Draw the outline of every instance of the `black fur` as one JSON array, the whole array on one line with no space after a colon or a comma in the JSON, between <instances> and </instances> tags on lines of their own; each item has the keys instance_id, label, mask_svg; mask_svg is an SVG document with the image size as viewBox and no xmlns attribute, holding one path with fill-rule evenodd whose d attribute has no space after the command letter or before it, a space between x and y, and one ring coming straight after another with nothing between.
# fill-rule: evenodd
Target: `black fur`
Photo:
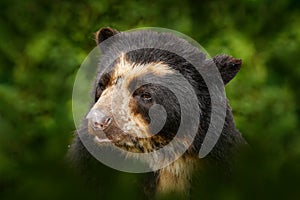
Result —
<instances>
[{"instance_id":1,"label":"black fur","mask_svg":"<svg viewBox=\"0 0 300 200\"><path fill-rule=\"evenodd\" d=\"M208 89L202 77L194 67L187 61L181 57L175 54L165 50L150 48L145 48L128 52L125 57L133 63L140 63L142 64L154 62L161 62L166 64L173 69L181 73L189 82L193 87L198 99L201 112L200 117L200 125L198 128L198 132L192 146L188 150L184 156L197 156L210 122L211 112L211 101ZM166 88L153 84L148 84L136 90L134 94L138 95L146 91L151 94L151 102L140 102L141 100L136 97L132 112L140 113L147 122L151 122L148 113L150 106L155 103L163 105L167 112L167 120L164 127L156 137L161 136L165 142L163 143L156 142L155 137L152 141L154 150L164 146L174 137L180 123L180 106L173 93ZM225 122L221 135L216 145L210 153L203 160L211 165L221 169L230 168L233 154L238 151L239 147L245 145L245 141L235 126L230 106L227 102L227 108ZM96 166L102 164L95 162L95 160L86 150L76 134L74 141L69 152L70 157L75 165L82 166L83 173L88 173L90 164ZM218 55L212 59L218 68L222 77L224 84L226 84L234 77L241 67L241 60L225 55ZM94 96L96 102L109 81L109 72L98 77L95 84ZM96 38L98 44L119 32L110 28L99 29ZM152 182L149 187L155 190L156 177L157 173L154 171ZM86 130L86 120L81 127Z\"/></svg>"}]
</instances>

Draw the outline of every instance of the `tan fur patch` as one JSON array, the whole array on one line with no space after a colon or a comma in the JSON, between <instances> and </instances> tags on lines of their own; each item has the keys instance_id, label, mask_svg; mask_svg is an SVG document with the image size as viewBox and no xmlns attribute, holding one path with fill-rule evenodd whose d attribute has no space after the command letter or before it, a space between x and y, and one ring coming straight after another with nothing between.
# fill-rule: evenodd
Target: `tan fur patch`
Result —
<instances>
[{"instance_id":1,"label":"tan fur patch","mask_svg":"<svg viewBox=\"0 0 300 200\"><path fill-rule=\"evenodd\" d=\"M122 93L124 98L131 95L128 91L128 87L132 80L136 79L150 72L158 76L163 76L167 74L173 74L172 70L167 65L162 63L162 62L142 64L135 64L131 62L127 59L124 53L119 57L119 60L115 67L115 68L112 74L112 83L116 83L118 79L122 79L122 88L120 92ZM139 137L150 137L148 125L145 121L141 115L137 114L133 115L132 113L129 113L130 117L133 120L128 120L128 123L124 125L126 129L132 129L135 125L135 129L139 126L140 131L135 132ZM144 134L137 134L137 133L142 132ZM128 109L127 107L123 109ZM126 103L128 106L127 102Z\"/></svg>"},{"instance_id":2,"label":"tan fur patch","mask_svg":"<svg viewBox=\"0 0 300 200\"><path fill-rule=\"evenodd\" d=\"M109 87L104 91L99 100L101 101L102 95L106 95L106 90L115 90L114 94L118 94L118 96L112 97L114 102L117 97L119 99L117 105L122 107L117 108L119 113L114 113L114 115L119 115L117 121L123 123L118 123L121 129L127 133L135 135L139 137L150 137L148 125L140 114L133 114L130 112L129 105L130 99L132 94L127 90L131 81L144 75L150 72L158 76L162 76L173 73L171 69L167 65L160 62L155 63L139 64L135 64L129 61L124 53L122 53L116 65L115 66L111 76Z\"/></svg>"},{"instance_id":3,"label":"tan fur patch","mask_svg":"<svg viewBox=\"0 0 300 200\"><path fill-rule=\"evenodd\" d=\"M112 75L112 80L116 80L121 77L124 78L124 83L126 87L128 86L130 82L136 78L140 77L150 72L158 76L163 76L169 74L173 74L174 72L170 69L168 65L161 62L156 62L144 64L135 64L127 60L126 56L123 52L119 58L119 62L116 65L114 71Z\"/></svg>"},{"instance_id":4,"label":"tan fur patch","mask_svg":"<svg viewBox=\"0 0 300 200\"><path fill-rule=\"evenodd\" d=\"M196 158L188 157L180 157L180 158L168 166L160 170L159 173L157 189L157 195L164 195L174 193L179 193L184 195L188 195L190 186L190 183L194 170L196 170L197 162L199 162L200 161Z\"/></svg>"},{"instance_id":5,"label":"tan fur patch","mask_svg":"<svg viewBox=\"0 0 300 200\"><path fill-rule=\"evenodd\" d=\"M115 127L121 135L129 135L133 137L139 137L141 140L138 141L139 145L143 147L143 151L152 151L151 141L146 139L152 136L149 129L149 125L142 116L141 114L132 112L130 103L132 99L132 95L129 90L129 85L132 81L140 78L144 75L151 73L157 76L162 76L174 73L168 65L161 62L142 64L138 64L130 62L126 57L126 56L123 52L115 65L110 77L109 82L105 89L98 100L93 107L93 109L98 109L101 111L106 111L106 113L112 116L114 121ZM122 142L118 141L118 143L123 144L130 149L134 148L134 144L128 139ZM94 131L88 130L92 133Z\"/></svg>"}]
</instances>

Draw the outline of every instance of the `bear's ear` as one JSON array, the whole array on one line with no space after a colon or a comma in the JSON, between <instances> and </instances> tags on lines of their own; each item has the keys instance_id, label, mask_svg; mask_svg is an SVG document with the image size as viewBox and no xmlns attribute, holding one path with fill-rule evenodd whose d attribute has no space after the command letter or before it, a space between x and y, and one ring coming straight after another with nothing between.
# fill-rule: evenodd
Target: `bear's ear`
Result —
<instances>
[{"instance_id":1,"label":"bear's ear","mask_svg":"<svg viewBox=\"0 0 300 200\"><path fill-rule=\"evenodd\" d=\"M98 44L99 44L110 37L120 32L116 30L109 27L105 27L100 29L96 32L96 38L95 38L98 46Z\"/></svg>"},{"instance_id":2,"label":"bear's ear","mask_svg":"<svg viewBox=\"0 0 300 200\"><path fill-rule=\"evenodd\" d=\"M241 59L237 59L231 56L225 55L218 55L213 58L213 59L220 73L223 80L224 84L225 85L233 79L240 69L242 64L242 60Z\"/></svg>"}]
</instances>

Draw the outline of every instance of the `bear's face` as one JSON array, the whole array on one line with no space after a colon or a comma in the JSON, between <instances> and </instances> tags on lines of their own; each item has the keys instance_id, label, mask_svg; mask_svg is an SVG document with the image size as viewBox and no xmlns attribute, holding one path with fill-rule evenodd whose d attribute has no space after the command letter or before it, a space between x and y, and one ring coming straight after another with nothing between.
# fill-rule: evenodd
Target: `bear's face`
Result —
<instances>
[{"instance_id":1,"label":"bear's face","mask_svg":"<svg viewBox=\"0 0 300 200\"><path fill-rule=\"evenodd\" d=\"M121 54L119 58L113 63L112 70L101 75L96 87L95 94L95 103L87 116L88 120L88 127L89 133L95 136L95 141L102 144L107 142L111 142L120 147L133 152L148 152L162 147L167 144L174 135L180 121L180 109L177 101L173 93L160 85L144 82L149 77L160 79L175 72L166 64L162 62L154 62L140 63L131 61L129 57L133 54L143 53L143 49L139 52L132 52ZM163 123L156 123L151 125L151 112L156 116L152 116L153 118L157 117L157 114L165 114ZM160 113L161 106L166 109L166 113Z\"/></svg>"},{"instance_id":2,"label":"bear's face","mask_svg":"<svg viewBox=\"0 0 300 200\"><path fill-rule=\"evenodd\" d=\"M151 152L161 148L168 144L175 136L181 123L182 119L188 117L187 120L191 126L185 126L184 130L187 134L177 140L195 153L201 146L202 140L205 135L210 122L211 106L211 101L208 89L201 75L194 66L189 63L182 57L169 51L155 48L145 48L126 52L117 53L117 59L109 66L109 70L102 72L96 81L94 93L95 101L90 111L86 117L88 120L88 132L94 136L94 141L102 145L105 144L113 144L128 151L135 152ZM217 66L224 84L226 84L234 77L241 67L241 60L225 55L219 55L210 60L200 60L204 67L204 69ZM195 114L189 113L185 116L182 110L189 102L191 96L184 84L180 81L174 82L173 79L178 73L186 80L195 94L197 99L196 105L199 118ZM98 44L120 32L109 28L103 28L98 31L96 38ZM187 99L187 104L179 104L178 96L167 87L171 85L177 88L182 99ZM198 131L192 146L190 147L189 142L192 136L188 135L196 129ZM184 49L185 43L180 40L177 41L183 45L182 52L193 55L193 50L189 50L188 46ZM160 84L152 80L169 80L168 85ZM166 36L171 40L175 38L166 34L160 36ZM100 46L100 49L104 47L111 47L106 45ZM98 67L102 68L108 66L104 65ZM130 39L129 33L126 39ZM199 124L193 122L199 120ZM104 52L109 51L103 48ZM123 43L127 44L128 40ZM212 67L212 63L216 63Z\"/></svg>"}]
</instances>

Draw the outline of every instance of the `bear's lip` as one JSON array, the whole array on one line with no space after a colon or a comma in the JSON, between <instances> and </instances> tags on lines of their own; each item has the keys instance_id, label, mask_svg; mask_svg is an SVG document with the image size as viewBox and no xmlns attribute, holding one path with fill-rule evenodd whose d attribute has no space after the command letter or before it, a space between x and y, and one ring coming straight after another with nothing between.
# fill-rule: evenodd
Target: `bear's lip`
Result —
<instances>
[{"instance_id":1,"label":"bear's lip","mask_svg":"<svg viewBox=\"0 0 300 200\"><path fill-rule=\"evenodd\" d=\"M101 138L97 136L95 136L94 139L95 142L100 143L105 143L110 142L108 143L112 142L110 139L106 138Z\"/></svg>"}]
</instances>

